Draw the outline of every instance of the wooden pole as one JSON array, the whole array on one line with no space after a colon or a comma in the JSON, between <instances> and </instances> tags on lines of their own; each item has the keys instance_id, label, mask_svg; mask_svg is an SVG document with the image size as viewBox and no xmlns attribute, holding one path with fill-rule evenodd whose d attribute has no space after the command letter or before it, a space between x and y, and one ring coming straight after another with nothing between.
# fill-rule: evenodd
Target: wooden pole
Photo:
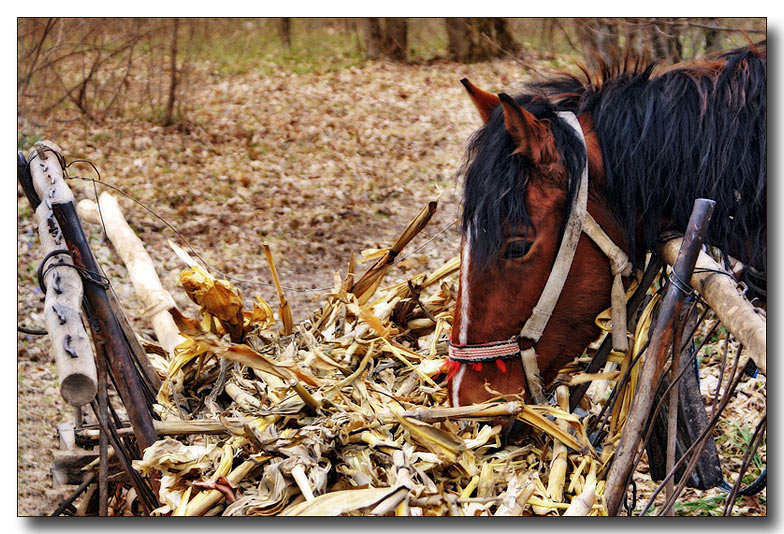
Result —
<instances>
[{"instance_id":1,"label":"wooden pole","mask_svg":"<svg viewBox=\"0 0 784 534\"><path fill-rule=\"evenodd\" d=\"M35 211L41 245L44 255L40 268L42 288L45 292L44 315L57 367L61 394L64 400L75 407L89 403L95 396L97 389L97 376L93 351L82 321L81 310L83 294L82 280L68 252L61 228L53 213L55 202L73 202L73 195L62 179L62 170L56 157L45 149L55 150L55 144L30 153L30 164L18 165L18 176L27 197Z\"/></svg>"},{"instance_id":2,"label":"wooden pole","mask_svg":"<svg viewBox=\"0 0 784 534\"><path fill-rule=\"evenodd\" d=\"M674 340L671 345L672 349L672 362L670 368L671 389L668 400L667 423L666 450L665 471L670 472L673 468L675 461L678 424L678 404L680 389L680 383L677 379L680 369L680 359L681 353L680 348L683 344L682 335L683 325L676 325ZM667 498L672 498L674 490L674 476L665 484L665 494ZM667 515L674 515L671 510Z\"/></svg>"},{"instance_id":3,"label":"wooden pole","mask_svg":"<svg viewBox=\"0 0 784 534\"><path fill-rule=\"evenodd\" d=\"M108 466L108 444L109 436L104 432L99 432L99 454L98 477L99 505L99 517L104 517L108 516L108 495L109 497L108 484L109 475ZM98 403L99 412L96 416L103 419L105 426L108 412L108 399L107 376L105 365L105 358L98 358Z\"/></svg>"},{"instance_id":4,"label":"wooden pole","mask_svg":"<svg viewBox=\"0 0 784 534\"><path fill-rule=\"evenodd\" d=\"M85 300L91 311L90 325L97 342L105 343L110 367L140 448L144 450L156 441L157 437L139 377L133 363L123 331L117 320L107 292L106 282L101 278L100 269L90 249L76 212L73 195L63 180L61 163L62 157L60 148L52 142L37 143L30 156L35 188L42 206L50 207L59 226L63 241L75 266L83 276ZM36 179L36 167L43 173Z\"/></svg>"},{"instance_id":5,"label":"wooden pole","mask_svg":"<svg viewBox=\"0 0 784 534\"><path fill-rule=\"evenodd\" d=\"M155 267L142 242L127 222L117 201L111 194L104 192L99 197L100 207L94 201L87 199L81 200L77 206L77 212L82 219L97 224L103 224L107 235L125 265L137 296L144 309L144 314L151 322L157 338L170 357L174 357L174 348L184 341L168 309L176 305L169 292L164 289L158 276Z\"/></svg>"},{"instance_id":6,"label":"wooden pole","mask_svg":"<svg viewBox=\"0 0 784 534\"><path fill-rule=\"evenodd\" d=\"M616 515L624 496L642 434L652 406L655 392L672 338L674 322L678 316L685 296L681 281L690 279L706 233L715 202L707 199L696 199L691 216L661 306L657 319L650 337L650 342L639 379L633 405L626 422L607 478L605 494L608 513Z\"/></svg>"}]
</instances>

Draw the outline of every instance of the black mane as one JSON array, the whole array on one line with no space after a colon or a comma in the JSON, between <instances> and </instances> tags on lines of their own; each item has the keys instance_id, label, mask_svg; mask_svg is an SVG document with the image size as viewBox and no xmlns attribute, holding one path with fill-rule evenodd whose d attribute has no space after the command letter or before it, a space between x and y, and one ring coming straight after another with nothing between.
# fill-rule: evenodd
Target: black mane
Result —
<instances>
[{"instance_id":1,"label":"black mane","mask_svg":"<svg viewBox=\"0 0 784 534\"><path fill-rule=\"evenodd\" d=\"M722 54L716 60L682 66L654 75L656 64L626 68L604 66L602 83L584 84L572 76L557 77L530 86L537 96L523 95L516 100L537 117L552 117L555 111L590 112L602 151L609 205L626 231L633 259L638 251L653 249L662 230L685 230L695 197L711 198L717 202L709 228L708 243L765 273L766 267L766 53L751 45ZM497 108L486 125L471 138L465 169L464 231L470 226L478 264L485 264L498 252L502 213L510 222L529 222L523 200L527 176L524 158L509 156L514 148L504 128L503 115ZM584 151L577 147L567 125L560 122L553 128L559 148L574 183L584 160Z\"/></svg>"}]
</instances>

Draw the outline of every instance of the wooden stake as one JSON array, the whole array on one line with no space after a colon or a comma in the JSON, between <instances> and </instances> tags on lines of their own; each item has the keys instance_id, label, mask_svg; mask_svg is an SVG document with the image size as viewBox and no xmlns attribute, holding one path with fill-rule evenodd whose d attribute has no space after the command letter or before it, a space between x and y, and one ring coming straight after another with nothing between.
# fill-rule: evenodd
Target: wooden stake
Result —
<instances>
[{"instance_id":1,"label":"wooden stake","mask_svg":"<svg viewBox=\"0 0 784 534\"><path fill-rule=\"evenodd\" d=\"M658 317L651 336L651 340L639 379L633 405L628 417L607 478L605 495L609 514L617 514L630 477L642 433L649 414L669 343L672 337L673 321L678 317L685 295L679 281L690 279L706 233L715 202L707 199L696 199L678 258L673 269L673 280L668 284Z\"/></svg>"},{"instance_id":2,"label":"wooden stake","mask_svg":"<svg viewBox=\"0 0 784 534\"><path fill-rule=\"evenodd\" d=\"M82 321L81 310L84 289L80 274L75 267L62 232L61 226L52 212L56 203L73 202L73 194L63 180L63 172L59 161L60 149L52 143L44 143L31 152L20 181L25 189L34 188L26 193L32 204L37 199L44 199L34 208L44 259L41 265L43 288L46 294L44 305L44 315L57 367L61 394L64 400L74 406L87 405L94 397L97 390L97 376L93 351Z\"/></svg>"},{"instance_id":3,"label":"wooden stake","mask_svg":"<svg viewBox=\"0 0 784 534\"><path fill-rule=\"evenodd\" d=\"M179 334L179 330L168 312L169 307L175 306L173 298L163 287L157 274L155 267L142 242L127 222L117 201L111 194L105 192L100 195L100 208L93 200L85 199L77 204L77 212L83 219L96 224L103 224L107 235L125 265L137 296L144 309L144 314L151 322L157 338L171 358L174 354L174 348L185 340Z\"/></svg>"}]
</instances>

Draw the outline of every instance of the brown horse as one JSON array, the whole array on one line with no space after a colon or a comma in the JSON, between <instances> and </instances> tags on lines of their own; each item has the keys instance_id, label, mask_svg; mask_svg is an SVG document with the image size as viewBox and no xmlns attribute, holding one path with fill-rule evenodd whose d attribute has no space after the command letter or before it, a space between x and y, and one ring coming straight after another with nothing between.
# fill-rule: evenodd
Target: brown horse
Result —
<instances>
[{"instance_id":1,"label":"brown horse","mask_svg":"<svg viewBox=\"0 0 784 534\"><path fill-rule=\"evenodd\" d=\"M537 373L545 387L552 382L564 364L580 355L599 334L595 316L609 307L614 275L631 272L612 262L605 251L583 232L579 204L587 205L587 215L638 269L648 252L656 249L658 236L667 231L684 231L694 199L703 196L717 201L707 241L748 266L744 277L764 294L766 265L766 46L764 41L705 60L656 71L656 65L625 64L602 68L601 78L586 83L567 75L533 85L531 93L512 97L485 92L462 80L485 125L471 138L464 167L463 231L459 287L450 345L450 402L456 406L484 401L498 395L531 394ZM548 284L556 287L555 297L539 299ZM562 279L550 284L550 273L563 269ZM522 355L533 356L533 370L524 367ZM562 248L570 257L561 261Z\"/></svg>"}]
</instances>

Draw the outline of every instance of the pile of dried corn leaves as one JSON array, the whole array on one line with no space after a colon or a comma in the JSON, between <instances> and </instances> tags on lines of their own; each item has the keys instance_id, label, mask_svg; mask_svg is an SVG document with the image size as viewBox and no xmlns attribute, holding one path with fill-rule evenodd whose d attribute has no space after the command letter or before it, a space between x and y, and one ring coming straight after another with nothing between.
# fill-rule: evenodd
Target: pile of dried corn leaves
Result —
<instances>
[{"instance_id":1,"label":"pile of dried corn leaves","mask_svg":"<svg viewBox=\"0 0 784 534\"><path fill-rule=\"evenodd\" d=\"M556 406L525 405L522 400L508 398L469 407L448 408L443 366L454 305L459 258L455 258L436 271L386 289L377 289L395 254L381 250L376 265L354 284L352 260L346 280L335 279L335 289L311 319L292 328L288 307L281 291L280 320L291 333L282 333L269 305L259 298L247 312L239 291L223 280L216 280L179 251L192 267L179 277L186 292L201 307L199 318L175 317L185 340L172 362L152 355L154 364L166 378L156 406L163 422L187 420L194 426L206 421L212 433L192 433L160 440L134 466L146 475L160 474L160 515L605 515L602 478L621 429L616 413L615 429L596 450L589 445L582 420ZM520 443L502 442L502 421L521 420L530 430ZM582 377L576 365L561 377L575 384ZM560 386L555 403L568 406L568 388ZM582 406L595 415L601 408L586 398Z\"/></svg>"}]
</instances>

